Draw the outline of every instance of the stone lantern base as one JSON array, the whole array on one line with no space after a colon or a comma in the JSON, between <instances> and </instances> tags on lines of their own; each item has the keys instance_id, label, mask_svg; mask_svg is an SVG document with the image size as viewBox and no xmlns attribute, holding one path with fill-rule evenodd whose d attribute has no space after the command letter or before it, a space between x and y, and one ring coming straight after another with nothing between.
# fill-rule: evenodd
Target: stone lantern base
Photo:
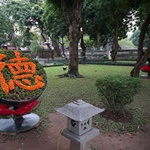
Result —
<instances>
[{"instance_id":1,"label":"stone lantern base","mask_svg":"<svg viewBox=\"0 0 150 150\"><path fill-rule=\"evenodd\" d=\"M90 146L88 142L99 134L99 130L95 128L92 128L91 130L84 134L79 136L80 135L77 135L73 133L66 129L63 131L62 135L70 140L70 150L90 150Z\"/></svg>"},{"instance_id":2,"label":"stone lantern base","mask_svg":"<svg viewBox=\"0 0 150 150\"><path fill-rule=\"evenodd\" d=\"M77 144L72 141L70 141L70 148L68 149L73 150L91 150L90 145L88 142L84 144L80 145Z\"/></svg>"}]
</instances>

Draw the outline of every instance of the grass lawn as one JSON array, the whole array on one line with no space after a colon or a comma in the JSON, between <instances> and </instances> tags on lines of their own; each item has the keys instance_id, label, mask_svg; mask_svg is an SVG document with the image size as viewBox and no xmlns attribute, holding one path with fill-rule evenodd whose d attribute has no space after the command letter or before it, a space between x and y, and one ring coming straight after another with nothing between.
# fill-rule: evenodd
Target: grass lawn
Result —
<instances>
[{"instance_id":1,"label":"grass lawn","mask_svg":"<svg viewBox=\"0 0 150 150\"><path fill-rule=\"evenodd\" d=\"M79 73L81 74L86 78L59 78L56 76L64 73L62 66L56 67L46 67L45 70L47 74L47 85L46 89L40 98L41 102L40 106L35 111L42 119L42 124L41 126L42 128L47 126L49 122L48 121L48 114L52 112L56 112L54 108L58 108L65 105L66 104L74 101L78 99L81 99L96 106L103 106L102 102L95 85L96 79L103 77L101 76L114 75L118 75L129 76L130 72L133 67L121 66L96 65L79 65ZM149 108L150 106L150 80L142 79L141 79L143 82L142 87L139 93L134 97L134 101L131 105L126 107L134 114L134 119L129 123L116 123L110 120L105 120L107 119L102 118L98 115L95 116L93 120L93 124L98 128L103 131L112 131L121 133L126 132L132 132L139 128L142 128L142 124L147 122L148 120L149 122L147 115L150 114Z\"/></svg>"}]
</instances>

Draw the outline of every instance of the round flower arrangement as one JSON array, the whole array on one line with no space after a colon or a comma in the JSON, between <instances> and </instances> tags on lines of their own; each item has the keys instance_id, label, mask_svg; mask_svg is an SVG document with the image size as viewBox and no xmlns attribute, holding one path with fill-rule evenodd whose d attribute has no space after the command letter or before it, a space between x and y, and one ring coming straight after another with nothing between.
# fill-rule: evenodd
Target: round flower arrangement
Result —
<instances>
[{"instance_id":1,"label":"round flower arrangement","mask_svg":"<svg viewBox=\"0 0 150 150\"><path fill-rule=\"evenodd\" d=\"M46 80L47 82L46 74L41 64L40 64L35 60L31 58L27 54L23 54L19 51L5 50L0 50L0 100L3 101L20 102L24 102L36 99L41 95L44 90L46 86Z\"/></svg>"}]
</instances>

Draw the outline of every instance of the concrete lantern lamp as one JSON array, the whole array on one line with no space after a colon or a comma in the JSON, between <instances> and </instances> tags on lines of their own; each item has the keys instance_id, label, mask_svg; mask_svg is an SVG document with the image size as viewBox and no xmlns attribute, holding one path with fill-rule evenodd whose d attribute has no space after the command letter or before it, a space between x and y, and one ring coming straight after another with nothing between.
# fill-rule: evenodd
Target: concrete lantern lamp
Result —
<instances>
[{"instance_id":1,"label":"concrete lantern lamp","mask_svg":"<svg viewBox=\"0 0 150 150\"><path fill-rule=\"evenodd\" d=\"M99 113L103 112L105 110L96 107L84 101L79 99L79 100L73 102L68 104L60 108L57 108L56 111L66 116L67 118L67 127L63 132L63 136L71 140L70 149L73 150L83 150L83 144L85 148L86 142L87 142L99 134L99 130L93 127L92 126L92 117ZM87 147L86 148L87 150Z\"/></svg>"}]
</instances>

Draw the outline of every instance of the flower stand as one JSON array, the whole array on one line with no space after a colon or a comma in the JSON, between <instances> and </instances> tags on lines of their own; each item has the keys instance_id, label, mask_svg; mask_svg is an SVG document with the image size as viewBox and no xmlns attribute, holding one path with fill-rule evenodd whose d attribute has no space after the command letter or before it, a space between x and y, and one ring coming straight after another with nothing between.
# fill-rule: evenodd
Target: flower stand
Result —
<instances>
[{"instance_id":1,"label":"flower stand","mask_svg":"<svg viewBox=\"0 0 150 150\"><path fill-rule=\"evenodd\" d=\"M0 50L0 132L12 133L16 133L25 131L30 129L38 125L40 121L40 117L34 113L30 113L32 109L37 107L39 103L38 99L45 89L47 79L46 74L41 64L38 62L34 60L27 55L23 54L19 51Z\"/></svg>"},{"instance_id":2,"label":"flower stand","mask_svg":"<svg viewBox=\"0 0 150 150\"><path fill-rule=\"evenodd\" d=\"M22 107L13 107L8 105L2 104L0 104L0 115L7 118L1 119L0 120L0 132L13 133L23 132L31 129L35 127L39 124L40 120L40 117L37 115L33 113L28 113L40 103L38 102L40 101L36 100Z\"/></svg>"},{"instance_id":3,"label":"flower stand","mask_svg":"<svg viewBox=\"0 0 150 150\"><path fill-rule=\"evenodd\" d=\"M143 66L141 70L142 72L146 72L148 74L146 75L142 75L142 77L146 78L150 78L150 65L147 65L147 64Z\"/></svg>"}]
</instances>

